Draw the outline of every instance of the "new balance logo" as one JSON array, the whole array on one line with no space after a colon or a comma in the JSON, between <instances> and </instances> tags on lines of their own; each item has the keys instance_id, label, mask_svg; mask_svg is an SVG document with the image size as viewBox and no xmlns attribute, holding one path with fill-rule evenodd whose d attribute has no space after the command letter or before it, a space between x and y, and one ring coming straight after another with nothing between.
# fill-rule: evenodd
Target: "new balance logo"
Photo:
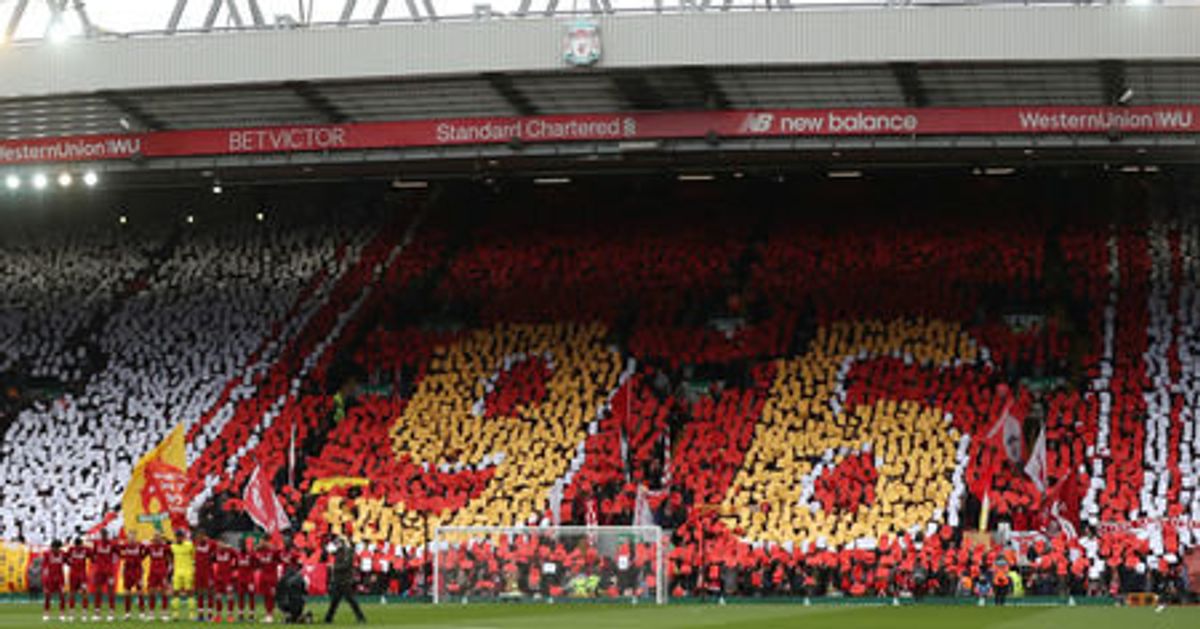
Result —
<instances>
[{"instance_id":1,"label":"new balance logo","mask_svg":"<svg viewBox=\"0 0 1200 629\"><path fill-rule=\"evenodd\" d=\"M772 113L752 113L747 115L743 125L743 132L760 134L770 132L772 128L775 115Z\"/></svg>"}]
</instances>

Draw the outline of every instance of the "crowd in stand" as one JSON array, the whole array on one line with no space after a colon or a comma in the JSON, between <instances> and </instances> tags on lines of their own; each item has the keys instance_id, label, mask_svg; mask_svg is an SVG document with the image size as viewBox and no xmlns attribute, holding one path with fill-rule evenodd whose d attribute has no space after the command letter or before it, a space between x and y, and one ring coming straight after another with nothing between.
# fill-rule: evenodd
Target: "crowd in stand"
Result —
<instances>
[{"instance_id":1,"label":"crowd in stand","mask_svg":"<svg viewBox=\"0 0 1200 629\"><path fill-rule=\"evenodd\" d=\"M639 596L659 586L643 547L597 549L586 536L566 545L528 539L442 547L443 582L431 585L430 543L438 527L660 524L670 532L664 584L677 596L790 595L989 595L1013 589L1064 596L1186 586L1184 563L1200 512L1200 437L1195 416L1198 227L1170 216L1053 229L1039 217L983 215L904 221L876 214L818 217L767 212L745 215L551 216L507 210L477 220L452 239L449 226L409 220L326 231L319 221L192 228L171 241L50 240L48 250L7 248L0 254L29 273L0 319L0 365L83 384L57 400L22 408L0 444L0 535L39 542L87 529L115 506L134 461L178 422L188 427L192 514L217 497L224 510L239 511L239 491L255 468L271 477L297 525L292 542L312 555L330 532L350 530L375 585L393 591L494 597L515 591L542 596ZM93 322L102 365L92 366L60 341ZM1018 454L1005 450L1006 417L1018 423ZM990 520L1000 545L965 533ZM47 312L43 329L14 313ZM123 270L114 278L95 271L110 264Z\"/></svg>"},{"instance_id":2,"label":"crowd in stand","mask_svg":"<svg viewBox=\"0 0 1200 629\"><path fill-rule=\"evenodd\" d=\"M334 265L340 239L323 226L255 223L244 219L211 226L197 223L183 229L163 259L149 263L142 252L163 243L130 237L97 252L87 248L58 248L58 235L43 244L31 239L30 256L43 255L28 274L6 278L28 288L14 292L37 302L33 312L51 312L50 321L73 316L85 304L60 298L59 293L36 291L37 285L61 281L55 259L63 256L82 260L79 265L107 276L115 265L127 282L136 270L138 278L89 338L103 356L103 363L87 374L81 386L50 402L39 402L18 412L5 436L0 457L0 497L5 507L0 513L0 535L41 543L86 531L117 507L134 463L177 424L194 425L215 402L225 386L253 367L252 355L270 352L271 327L278 324L311 278ZM81 290L105 286L104 282L66 275ZM245 398L254 393L249 383L234 388ZM66 381L78 372L49 374ZM207 444L202 438L192 449L195 454ZM80 224L79 231L92 229L92 225ZM49 336L69 333L65 328Z\"/></svg>"},{"instance_id":3,"label":"crowd in stand","mask_svg":"<svg viewBox=\"0 0 1200 629\"><path fill-rule=\"evenodd\" d=\"M147 262L147 252L161 242L162 234L138 232L134 235L110 225L87 230L37 225L15 225L6 223L0 231L0 347L0 373L18 371L27 379L52 378L74 381L82 378L88 357L85 346L70 344L80 332L84 332L96 312L109 306L118 293L127 289Z\"/></svg>"},{"instance_id":4,"label":"crowd in stand","mask_svg":"<svg viewBox=\"0 0 1200 629\"><path fill-rule=\"evenodd\" d=\"M726 213L698 220L693 210L657 208L635 219L624 215L614 220L611 208L600 211L587 206L567 217L554 208L524 208L485 220L469 232L470 246L450 261L437 295L449 300L467 299L478 305L480 319L485 322L574 320L579 319L613 322L631 307L642 322L673 322L724 281L746 241L749 225ZM629 227L636 229L636 237L629 237Z\"/></svg>"},{"instance_id":5,"label":"crowd in stand","mask_svg":"<svg viewBox=\"0 0 1200 629\"><path fill-rule=\"evenodd\" d=\"M616 393L594 433L581 446L584 462L561 493L549 492L540 522L630 524L637 519L639 493L646 489L654 521L673 529L672 587L680 593L732 592L806 592L887 593L913 590L914 567L926 593L993 590L1014 571L1031 593L1084 593L1171 583L1180 576L1188 524L1168 522L1148 529L1128 513L1146 465L1134 448L1102 454L1107 480L1097 483L1087 473L1096 460L1100 410L1112 392L1089 393L1105 370L1102 327L1077 358L1073 324L1055 303L1048 310L1042 280L1045 241L1057 238L1067 257L1069 307L1107 297L1105 240L1082 230L1053 237L1040 228L1003 230L975 240L978 222L935 234L912 228L897 234L784 230L763 245L756 281L779 295L764 308L780 312L755 321L693 328L636 323L626 349L640 366ZM998 452L984 436L1009 411L1026 420L1025 452L1045 428L1047 487L1038 487L1019 463L994 464ZM366 527L363 540L393 542L406 536L378 537L375 526L383 502L353 494L324 497L309 519L317 530L351 520ZM976 525L985 493L991 520L1015 529L1012 553L963 539L962 531ZM415 356L406 359L401 344L371 346L372 358L390 364L421 361L431 336L410 328L404 335ZM415 496L392 502L419 527L437 521L438 503ZM998 302L1043 304L1031 322L985 314ZM373 476L372 456L328 462L322 473ZM1069 492L1071 534L1061 533L1046 509ZM510 279L542 265L513 256L497 258ZM779 306L814 302L820 326ZM1033 383L1006 394L1006 385L1026 378L1045 378L1050 384ZM1113 503L1102 511L1086 501L1092 489ZM619 281L616 295L637 292L637 277ZM703 390L683 390L680 381L711 377ZM1133 421L1135 405L1109 412L1120 422ZM859 284L881 288L874 300L862 301ZM1136 337L1115 350L1118 359L1136 351ZM1178 449L1185 428L1176 427L1165 445ZM510 283L493 285L499 293L528 294ZM849 271L859 282L845 285L816 278L844 278ZM804 352L792 352L796 335L810 339ZM404 445L377 456L412 454ZM371 429L360 425L353 432L365 442ZM1163 513L1179 517L1186 509L1175 504ZM794 259L809 256L797 274ZM755 375L738 374L756 362ZM534 395L514 386L516 397ZM1136 300L1119 306L1136 311Z\"/></svg>"},{"instance_id":6,"label":"crowd in stand","mask_svg":"<svg viewBox=\"0 0 1200 629\"><path fill-rule=\"evenodd\" d=\"M598 325L559 324L551 326L513 325L472 333L434 357L429 370L389 431L392 450L405 454L400 461L436 478L455 478L454 482L435 495L424 496L426 512L405 508L408 494L423 487L398 487L392 482L373 485L360 497L354 515L343 510L339 501L332 500L321 523L325 530L353 520L363 539L402 545L424 545L430 531L439 526L514 526L540 522L548 494L557 485L569 484L579 449L604 410L623 373L621 357L601 343L605 331ZM519 401L510 395L519 389L525 394ZM311 533L317 536L326 532L318 528Z\"/></svg>"}]
</instances>

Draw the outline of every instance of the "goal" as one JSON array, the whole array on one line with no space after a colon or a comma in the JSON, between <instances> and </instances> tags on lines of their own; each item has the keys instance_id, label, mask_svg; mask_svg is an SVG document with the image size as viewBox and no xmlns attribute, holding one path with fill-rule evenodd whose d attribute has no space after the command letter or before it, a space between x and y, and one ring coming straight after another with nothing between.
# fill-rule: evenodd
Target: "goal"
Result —
<instances>
[{"instance_id":1,"label":"goal","mask_svg":"<svg viewBox=\"0 0 1200 629\"><path fill-rule=\"evenodd\" d=\"M547 602L594 599L665 603L667 590L663 531L659 526L550 526L546 527L439 527L434 532L431 549L433 562L433 603L509 600Z\"/></svg>"}]
</instances>

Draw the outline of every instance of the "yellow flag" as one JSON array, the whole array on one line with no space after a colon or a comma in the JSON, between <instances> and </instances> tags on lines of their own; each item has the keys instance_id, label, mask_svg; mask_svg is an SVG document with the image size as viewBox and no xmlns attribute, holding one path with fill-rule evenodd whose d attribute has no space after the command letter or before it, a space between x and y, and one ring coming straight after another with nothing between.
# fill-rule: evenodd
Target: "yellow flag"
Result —
<instances>
[{"instance_id":1,"label":"yellow flag","mask_svg":"<svg viewBox=\"0 0 1200 629\"><path fill-rule=\"evenodd\" d=\"M15 593L27 591L28 585L26 581L27 568L29 559L29 549L24 546L0 542L0 593Z\"/></svg>"},{"instance_id":2,"label":"yellow flag","mask_svg":"<svg viewBox=\"0 0 1200 629\"><path fill-rule=\"evenodd\" d=\"M131 540L147 540L159 532L169 540L174 540L174 530L186 526L186 500L184 495L187 465L183 427L180 423L156 447L141 457L134 468L122 500L122 513L126 535Z\"/></svg>"},{"instance_id":3,"label":"yellow flag","mask_svg":"<svg viewBox=\"0 0 1200 629\"><path fill-rule=\"evenodd\" d=\"M10 593L16 591L14 580L14 571L13 566L15 562L15 553L10 551L10 547L5 542L0 542L0 593Z\"/></svg>"},{"instance_id":4,"label":"yellow flag","mask_svg":"<svg viewBox=\"0 0 1200 629\"><path fill-rule=\"evenodd\" d=\"M324 493L338 487L349 486L357 486L359 487L369 485L369 480L365 478L355 477L338 476L336 477L329 477L316 480L310 488L309 493L314 495Z\"/></svg>"}]
</instances>

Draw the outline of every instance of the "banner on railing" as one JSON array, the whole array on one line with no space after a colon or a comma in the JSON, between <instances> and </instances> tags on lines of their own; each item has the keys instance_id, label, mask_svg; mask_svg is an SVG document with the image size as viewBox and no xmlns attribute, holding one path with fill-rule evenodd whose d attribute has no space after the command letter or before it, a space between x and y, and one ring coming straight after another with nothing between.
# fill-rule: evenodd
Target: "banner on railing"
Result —
<instances>
[{"instance_id":1,"label":"banner on railing","mask_svg":"<svg viewBox=\"0 0 1200 629\"><path fill-rule=\"evenodd\" d=\"M1133 532L1155 529L1161 530L1165 525L1178 529L1188 529L1193 531L1200 532L1200 520L1186 517L1168 517L1166 518L1143 518L1131 521L1102 521L1095 527L1098 533L1103 534Z\"/></svg>"},{"instance_id":2,"label":"banner on railing","mask_svg":"<svg viewBox=\"0 0 1200 629\"><path fill-rule=\"evenodd\" d=\"M437 119L384 122L189 130L0 141L0 164L78 162L116 159L260 154L467 145L592 141L639 141L688 138L816 137L1035 134L1079 134L1200 133L1200 106L1179 106L1105 107L1069 106L970 108L862 108L603 113L544 116Z\"/></svg>"}]
</instances>

